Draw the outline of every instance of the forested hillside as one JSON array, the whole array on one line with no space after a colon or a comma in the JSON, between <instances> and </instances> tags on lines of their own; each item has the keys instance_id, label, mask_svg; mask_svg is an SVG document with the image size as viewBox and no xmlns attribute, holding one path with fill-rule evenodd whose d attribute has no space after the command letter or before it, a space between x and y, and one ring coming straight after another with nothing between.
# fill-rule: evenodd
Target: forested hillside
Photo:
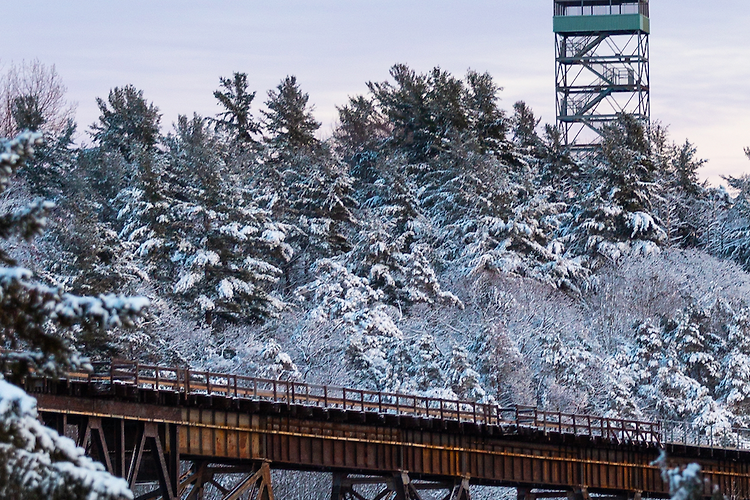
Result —
<instances>
[{"instance_id":1,"label":"forested hillside","mask_svg":"<svg viewBox=\"0 0 750 500\"><path fill-rule=\"evenodd\" d=\"M555 128L542 125L523 101L504 111L499 105L500 88L490 75L471 71L459 78L437 68L425 75L398 64L383 81L368 83L369 92L341 105L334 135L323 140L303 84L290 75L262 96L248 86L246 73L217 79L217 116L184 115L173 124L162 124L159 109L142 91L126 84L97 99L101 117L94 125L83 125L84 145L73 144L76 126L65 108L47 109L35 93L16 95L4 112L3 131L9 138L25 128L44 132L44 144L17 174L12 188L3 193L4 213L37 198L54 201L43 236L31 241L7 239L4 250L50 286L77 295L121 294L148 297L152 306L137 329L114 328L106 337L74 328L61 343L90 358L114 356L273 377L538 406L569 411L692 421L706 430L750 423L750 178L727 179L731 191L702 185L696 172L703 162L690 142L675 144L660 124L647 129L627 116L606 128L601 149L584 157L567 156Z\"/></svg>"}]
</instances>

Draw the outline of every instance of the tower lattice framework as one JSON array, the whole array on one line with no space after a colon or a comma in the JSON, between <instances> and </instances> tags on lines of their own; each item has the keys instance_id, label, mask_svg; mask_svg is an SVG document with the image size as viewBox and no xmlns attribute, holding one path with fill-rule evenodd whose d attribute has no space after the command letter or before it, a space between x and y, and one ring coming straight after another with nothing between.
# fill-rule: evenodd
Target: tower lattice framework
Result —
<instances>
[{"instance_id":1,"label":"tower lattice framework","mask_svg":"<svg viewBox=\"0 0 750 500\"><path fill-rule=\"evenodd\" d=\"M564 144L572 150L591 150L598 144L602 128L622 114L629 114L647 123L650 119L649 35L650 31L649 4L647 0L554 0L554 29L556 37L556 99L557 121Z\"/></svg>"}]
</instances>

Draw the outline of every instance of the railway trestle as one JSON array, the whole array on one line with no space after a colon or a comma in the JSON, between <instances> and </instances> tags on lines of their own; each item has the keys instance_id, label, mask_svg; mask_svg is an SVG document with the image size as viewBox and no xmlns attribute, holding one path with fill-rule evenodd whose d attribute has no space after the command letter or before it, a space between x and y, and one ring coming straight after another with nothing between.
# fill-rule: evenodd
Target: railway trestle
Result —
<instances>
[{"instance_id":1,"label":"railway trestle","mask_svg":"<svg viewBox=\"0 0 750 500\"><path fill-rule=\"evenodd\" d=\"M331 499L468 500L475 485L516 487L518 500L562 499L569 500L636 500L669 497L669 492L654 461L663 449L668 450L670 467L699 462L705 479L704 496L711 497L714 485L732 498L750 498L750 453L744 449L694 446L662 442L660 424L553 412L521 407L503 408L471 402L329 387L123 363L109 363L88 374L70 374L62 380L28 379L25 387L37 397L39 413L46 424L72 438L112 474L125 478L139 499L202 499L207 491L226 500L253 498L273 500L272 469L332 472Z\"/></svg>"}]
</instances>

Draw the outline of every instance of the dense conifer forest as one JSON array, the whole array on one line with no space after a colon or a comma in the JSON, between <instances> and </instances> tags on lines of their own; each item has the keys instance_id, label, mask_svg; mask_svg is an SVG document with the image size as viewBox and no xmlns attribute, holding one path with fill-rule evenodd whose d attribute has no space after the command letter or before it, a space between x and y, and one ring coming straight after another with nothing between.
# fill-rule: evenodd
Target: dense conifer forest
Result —
<instances>
[{"instance_id":1,"label":"dense conifer forest","mask_svg":"<svg viewBox=\"0 0 750 500\"><path fill-rule=\"evenodd\" d=\"M604 128L601 148L586 155L569 156L555 127L543 125L523 101L502 110L499 84L489 74L471 71L460 77L437 68L423 74L397 63L381 81L367 82L368 94L351 97L338 108L339 120L332 137L323 138L303 83L291 75L260 96L242 72L217 79L216 116L183 115L174 124L162 124L158 104L132 85L123 85L96 99L101 115L96 123L80 125L83 142L74 143L77 127L54 68L42 68L47 93L3 90L0 117L3 146L0 289L2 293L2 347L26 352L2 357L5 372L21 374L30 367L52 371L91 360L113 357L287 379L615 416L688 421L707 434L750 424L750 177L726 178L728 188L707 186L697 174L704 161L690 142L675 143L659 122L647 127L626 115ZM3 421L28 421L31 414L20 405L0 405ZM49 88L59 93L51 105Z\"/></svg>"}]
</instances>

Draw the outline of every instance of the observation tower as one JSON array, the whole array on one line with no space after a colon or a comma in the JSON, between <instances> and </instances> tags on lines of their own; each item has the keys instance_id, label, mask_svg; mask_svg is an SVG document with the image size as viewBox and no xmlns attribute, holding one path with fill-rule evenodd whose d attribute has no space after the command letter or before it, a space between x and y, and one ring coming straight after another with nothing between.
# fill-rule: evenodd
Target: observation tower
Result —
<instances>
[{"instance_id":1,"label":"observation tower","mask_svg":"<svg viewBox=\"0 0 750 500\"><path fill-rule=\"evenodd\" d=\"M563 135L563 143L573 151L589 151L599 142L601 128L622 114L630 114L645 122L650 121L649 64L649 41L650 25L648 0L554 0L553 28L556 36L556 99L557 123Z\"/></svg>"}]
</instances>

